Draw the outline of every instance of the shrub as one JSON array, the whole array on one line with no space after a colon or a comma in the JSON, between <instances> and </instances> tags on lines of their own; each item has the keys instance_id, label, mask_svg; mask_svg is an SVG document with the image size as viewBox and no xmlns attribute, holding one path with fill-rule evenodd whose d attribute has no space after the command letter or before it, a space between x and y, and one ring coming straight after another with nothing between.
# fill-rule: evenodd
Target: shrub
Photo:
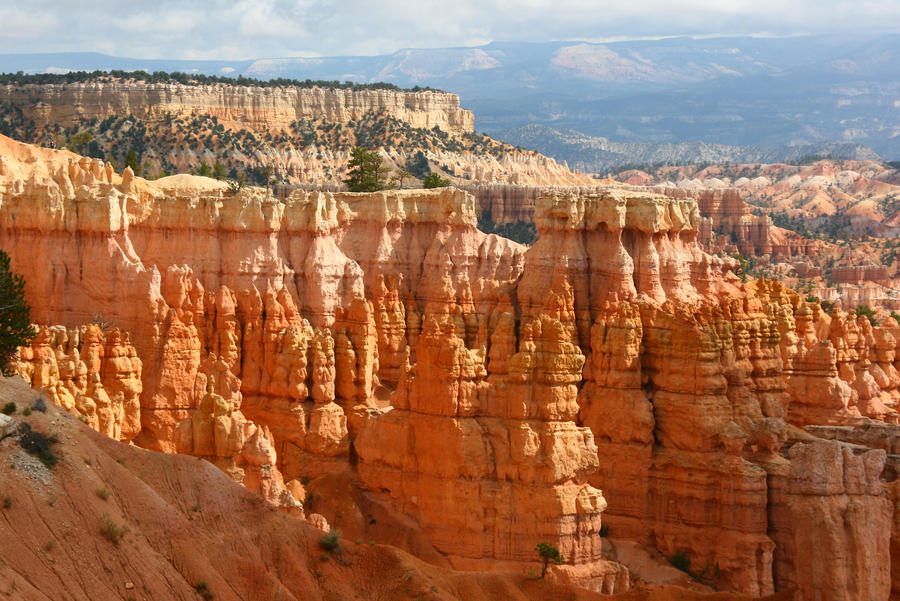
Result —
<instances>
[{"instance_id":1,"label":"shrub","mask_svg":"<svg viewBox=\"0 0 900 601\"><path fill-rule=\"evenodd\" d=\"M2 413L6 415L10 415L14 414L17 408L16 403L12 402L8 402L3 406Z\"/></svg>"},{"instance_id":2,"label":"shrub","mask_svg":"<svg viewBox=\"0 0 900 601\"><path fill-rule=\"evenodd\" d=\"M338 552L340 549L340 531L332 529L329 533L321 538L319 542L320 546L327 551L332 552Z\"/></svg>"},{"instance_id":3,"label":"shrub","mask_svg":"<svg viewBox=\"0 0 900 601\"><path fill-rule=\"evenodd\" d=\"M96 493L98 497L105 501L108 500L110 494L108 490L104 487L104 488L97 489Z\"/></svg>"},{"instance_id":4,"label":"shrub","mask_svg":"<svg viewBox=\"0 0 900 601\"><path fill-rule=\"evenodd\" d=\"M12 500L10 496L6 496L3 500L3 509L7 509L11 508L12 504Z\"/></svg>"},{"instance_id":5,"label":"shrub","mask_svg":"<svg viewBox=\"0 0 900 601\"><path fill-rule=\"evenodd\" d=\"M691 561L685 552L678 550L669 559L670 563L676 568L684 572L689 574Z\"/></svg>"},{"instance_id":6,"label":"shrub","mask_svg":"<svg viewBox=\"0 0 900 601\"><path fill-rule=\"evenodd\" d=\"M47 436L39 432L33 431L27 424L23 424L25 431L19 440L19 444L26 452L37 457L47 468L51 468L58 462L58 458L51 449L51 445L59 441L53 436Z\"/></svg>"},{"instance_id":7,"label":"shrub","mask_svg":"<svg viewBox=\"0 0 900 601\"><path fill-rule=\"evenodd\" d=\"M424 178L430 173L430 169L427 158L423 152L420 149L416 154L407 161L406 169L416 177L420 179Z\"/></svg>"},{"instance_id":8,"label":"shrub","mask_svg":"<svg viewBox=\"0 0 900 601\"><path fill-rule=\"evenodd\" d=\"M604 538L608 536L609 534L609 526L607 525L602 525L598 533L600 537Z\"/></svg>"},{"instance_id":9,"label":"shrub","mask_svg":"<svg viewBox=\"0 0 900 601\"><path fill-rule=\"evenodd\" d=\"M127 526L116 524L114 520L108 515L104 514L101 519L101 534L117 547L121 539L128 531Z\"/></svg>"},{"instance_id":10,"label":"shrub","mask_svg":"<svg viewBox=\"0 0 900 601\"><path fill-rule=\"evenodd\" d=\"M865 316L868 320L872 326L876 326L875 311L867 305L861 304L856 307L855 312L855 316Z\"/></svg>"},{"instance_id":11,"label":"shrub","mask_svg":"<svg viewBox=\"0 0 900 601\"><path fill-rule=\"evenodd\" d=\"M423 187L427 189L443 187L449 186L451 182L449 179L441 177L438 173L430 173L423 178Z\"/></svg>"},{"instance_id":12,"label":"shrub","mask_svg":"<svg viewBox=\"0 0 900 601\"><path fill-rule=\"evenodd\" d=\"M747 280L748 263L745 257L740 253L736 253L731 257L738 261L739 267L735 270L735 274L740 278L742 282L746 282Z\"/></svg>"},{"instance_id":13,"label":"shrub","mask_svg":"<svg viewBox=\"0 0 900 601\"><path fill-rule=\"evenodd\" d=\"M551 544L546 542L542 542L537 544L535 549L539 556L542 562L542 567L541 578L545 577L547 569L551 561L559 564L563 562L563 557L557 548Z\"/></svg>"},{"instance_id":14,"label":"shrub","mask_svg":"<svg viewBox=\"0 0 900 601\"><path fill-rule=\"evenodd\" d=\"M208 601L213 598L213 593L209 589L208 584L204 581L199 581L195 586L196 591L200 594L202 598Z\"/></svg>"},{"instance_id":15,"label":"shrub","mask_svg":"<svg viewBox=\"0 0 900 601\"><path fill-rule=\"evenodd\" d=\"M230 195L235 195L245 186L246 182L246 174L242 172L233 179L227 179L226 182L228 191Z\"/></svg>"}]
</instances>

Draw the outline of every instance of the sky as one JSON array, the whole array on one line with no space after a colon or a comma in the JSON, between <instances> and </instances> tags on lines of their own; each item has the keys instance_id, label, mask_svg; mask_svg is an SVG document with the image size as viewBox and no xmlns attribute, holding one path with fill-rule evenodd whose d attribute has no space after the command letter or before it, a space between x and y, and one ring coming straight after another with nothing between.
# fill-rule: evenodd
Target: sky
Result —
<instances>
[{"instance_id":1,"label":"sky","mask_svg":"<svg viewBox=\"0 0 900 601\"><path fill-rule=\"evenodd\" d=\"M891 0L627 0L590 2L582 0L421 0L415 1L387 0L368 2L361 0L133 0L101 2L94 0L0 0L0 53L95 52L134 58L244 59L282 57L386 54L405 48L432 48L481 45L494 41L548 41L573 40L606 41L682 35L792 35L829 32L894 33L900 31L900 1Z\"/></svg>"}]
</instances>

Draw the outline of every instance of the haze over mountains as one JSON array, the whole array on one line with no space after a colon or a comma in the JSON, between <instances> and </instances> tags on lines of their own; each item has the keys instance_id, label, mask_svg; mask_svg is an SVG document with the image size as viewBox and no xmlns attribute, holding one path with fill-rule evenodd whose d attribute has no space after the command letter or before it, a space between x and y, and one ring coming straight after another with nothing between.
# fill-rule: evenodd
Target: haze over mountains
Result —
<instances>
[{"instance_id":1,"label":"haze over mountains","mask_svg":"<svg viewBox=\"0 0 900 601\"><path fill-rule=\"evenodd\" d=\"M461 94L463 106L475 112L477 129L564 159L554 146L561 134L543 129L525 136L511 129L533 124L604 138L611 142L694 143L760 147L759 156L776 159L789 158L798 151L771 152L779 147L826 143L845 144L821 148L849 158L873 158L862 146L867 146L884 159L900 159L900 82L896 67L900 54L900 35L874 37L818 35L786 38L730 37L700 39L675 38L595 44L582 42L494 43L471 48L405 49L388 55L357 57L276 58L238 61L154 60L120 58L91 53L0 55L0 71L61 72L72 70L115 69L176 70L237 77L348 80L360 82L387 81L403 86L430 86ZM653 160L668 160L665 147L661 154L644 150L629 159L636 162L643 153ZM688 151L670 155L704 160L702 151L689 144ZM747 150L739 150L733 160L747 160ZM711 160L731 160L720 153Z\"/></svg>"}]
</instances>

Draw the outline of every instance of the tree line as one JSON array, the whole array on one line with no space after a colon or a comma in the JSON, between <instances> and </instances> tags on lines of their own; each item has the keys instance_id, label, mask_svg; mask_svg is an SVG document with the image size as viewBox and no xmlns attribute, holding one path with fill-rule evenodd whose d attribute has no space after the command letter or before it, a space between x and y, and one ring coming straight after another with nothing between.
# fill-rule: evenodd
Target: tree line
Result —
<instances>
[{"instance_id":1,"label":"tree line","mask_svg":"<svg viewBox=\"0 0 900 601\"><path fill-rule=\"evenodd\" d=\"M308 88L319 87L333 89L403 91L401 92L442 91L434 88L415 86L411 88L403 88L391 83L383 82L360 83L351 81L298 79L289 78L276 78L265 80L240 75L233 77L187 73L158 71L152 72L140 70L135 71L113 70L95 70L93 71L74 71L66 73L47 73L27 74L22 71L14 73L0 73L0 85L26 85L69 84L95 81L113 78L128 81L138 81L152 83L175 83L191 86L218 84L258 87L289 87Z\"/></svg>"}]
</instances>

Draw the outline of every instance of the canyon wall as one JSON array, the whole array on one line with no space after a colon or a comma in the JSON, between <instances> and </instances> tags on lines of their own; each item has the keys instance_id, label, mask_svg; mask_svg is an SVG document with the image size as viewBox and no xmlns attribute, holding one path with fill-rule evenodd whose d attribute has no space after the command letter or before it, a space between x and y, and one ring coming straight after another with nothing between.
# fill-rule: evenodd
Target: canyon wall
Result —
<instances>
[{"instance_id":1,"label":"canyon wall","mask_svg":"<svg viewBox=\"0 0 900 601\"><path fill-rule=\"evenodd\" d=\"M56 123L70 128L80 119L99 119L130 115L148 121L159 121L170 115L204 114L214 116L227 128L277 132L289 129L296 120L320 118L341 123L359 119L366 113L383 111L418 128L430 129L436 126L450 133L459 134L475 131L473 112L460 108L458 95L435 91L358 90L335 88L264 87L223 84L196 85L111 80L65 84L32 84L0 86L0 99L23 108L26 117L40 123Z\"/></svg>"},{"instance_id":2,"label":"canyon wall","mask_svg":"<svg viewBox=\"0 0 900 601\"><path fill-rule=\"evenodd\" d=\"M92 321L111 322L125 355L140 358L139 431L118 436L149 448L223 458L223 470L243 469L254 487L269 464L285 482L350 469L358 485L415 519L434 546L457 566L482 569L499 561L528 565L538 541L557 545L574 574L599 581L603 591L621 590L628 578L603 561L601 532L655 546L665 555L689 557L692 574L721 587L759 595L796 585L807 598L853 599L856 589L883 600L900 573L884 568L859 576L854 568L894 547L892 488L882 486L894 456L833 442L832 459L819 466L812 426L897 428L899 326L890 319L878 327L838 311L830 315L792 290L766 280L744 283L733 273L738 261L708 255L698 244L701 222L697 201L636 189L548 189L534 200L539 239L531 249L477 230L475 197L453 188L360 194L297 191L281 201L258 187L234 192L206 177L176 176L149 182L96 161L0 139L0 244L25 278L35 321L70 331ZM40 388L34 356L48 356L52 343L37 342L20 371ZM814 559L802 550L826 535L831 537ZM254 426L258 447L237 448L251 433ZM829 581L819 582L823 566L835 566ZM864 528L851 519L857 509L867 516Z\"/></svg>"}]
</instances>

